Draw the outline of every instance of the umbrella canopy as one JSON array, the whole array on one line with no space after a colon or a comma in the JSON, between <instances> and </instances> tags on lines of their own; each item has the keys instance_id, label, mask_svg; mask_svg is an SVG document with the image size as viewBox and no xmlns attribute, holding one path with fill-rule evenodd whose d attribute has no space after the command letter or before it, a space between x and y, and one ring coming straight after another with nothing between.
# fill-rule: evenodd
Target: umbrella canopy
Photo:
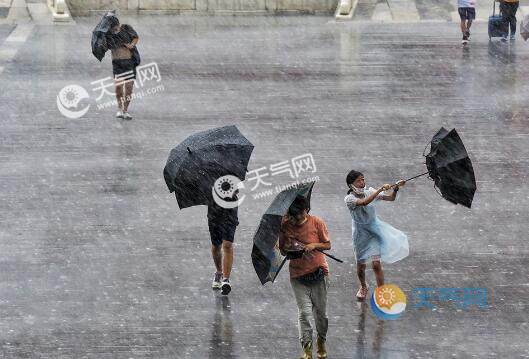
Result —
<instances>
[{"instance_id":1,"label":"umbrella canopy","mask_svg":"<svg viewBox=\"0 0 529 359\"><path fill-rule=\"evenodd\" d=\"M254 147L252 143L243 136L236 126L232 125L208 130L191 135L171 151L163 172L166 184L170 192L174 192L180 209L198 205L206 205L212 201L212 189L215 182L219 177L229 175L235 176L242 181L246 175L248 162Z\"/></svg>"},{"instance_id":2,"label":"umbrella canopy","mask_svg":"<svg viewBox=\"0 0 529 359\"><path fill-rule=\"evenodd\" d=\"M98 24L95 28L92 33L91 46L93 55L101 62L105 54L109 47L107 43L107 34L114 25L119 22L116 16L115 11L108 11L102 18Z\"/></svg>"},{"instance_id":3,"label":"umbrella canopy","mask_svg":"<svg viewBox=\"0 0 529 359\"><path fill-rule=\"evenodd\" d=\"M426 157L426 164L429 176L435 181L435 185L440 191L442 196L449 201L455 204L462 204L470 209L476 188L476 183L472 164L461 139L455 129L449 131L442 127L433 137L431 141L431 148L430 152Z\"/></svg>"},{"instance_id":4,"label":"umbrella canopy","mask_svg":"<svg viewBox=\"0 0 529 359\"><path fill-rule=\"evenodd\" d=\"M304 196L309 202L309 208L312 189L315 182L309 182L309 183L285 190L278 194L263 216L254 237L254 242L252 252L252 262L255 270L260 280L263 285L269 281L273 282L279 271L284 263L284 258L281 254L278 247L278 242L282 219L297 196Z\"/></svg>"}]
</instances>

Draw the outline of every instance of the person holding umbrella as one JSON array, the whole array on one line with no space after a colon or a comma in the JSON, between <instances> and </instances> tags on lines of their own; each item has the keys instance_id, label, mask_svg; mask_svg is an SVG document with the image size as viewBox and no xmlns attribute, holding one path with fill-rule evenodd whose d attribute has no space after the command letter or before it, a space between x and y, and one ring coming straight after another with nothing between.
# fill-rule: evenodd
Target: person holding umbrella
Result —
<instances>
[{"instance_id":1,"label":"person holding umbrella","mask_svg":"<svg viewBox=\"0 0 529 359\"><path fill-rule=\"evenodd\" d=\"M245 197L238 198L238 191L248 171L247 166L253 150L254 146L239 130L235 125L210 129L192 134L171 150L163 171L163 176L169 191L174 194L180 209L201 205L209 206L207 216L212 245L211 252L216 269L212 285L213 289L221 289L223 295L227 295L232 289L229 279L231 272L233 260L233 240L238 221L237 207Z\"/></svg>"},{"instance_id":2,"label":"person holding umbrella","mask_svg":"<svg viewBox=\"0 0 529 359\"><path fill-rule=\"evenodd\" d=\"M128 108L131 100L133 89L134 80L136 77L136 68L139 64L139 54L135 48L139 40L138 34L131 25L125 24L121 24L116 16L109 17L110 25L110 30L107 34L107 47L111 50L113 71L115 82L115 92L119 110L115 116L129 120L133 117L128 113Z\"/></svg>"},{"instance_id":3,"label":"person holding umbrella","mask_svg":"<svg viewBox=\"0 0 529 359\"><path fill-rule=\"evenodd\" d=\"M318 217L309 215L309 202L307 198L302 196L297 196L290 206L282 221L279 237L279 248L282 254L290 258L289 268L291 285L297 302L299 323L299 337L303 350L302 359L312 359L312 350L313 332L309 317L314 316L317 333L317 354L319 359L328 358L325 345L328 326L328 319L326 310L329 268L322 250L328 250L332 247L325 222Z\"/></svg>"},{"instance_id":4,"label":"person holding umbrella","mask_svg":"<svg viewBox=\"0 0 529 359\"><path fill-rule=\"evenodd\" d=\"M357 273L361 286L356 294L357 300L364 301L368 293L368 286L365 278L366 262L371 259L373 270L376 276L377 286L384 285L384 275L381 262L392 263L405 258L409 253L407 236L390 225L378 219L373 203L378 200L395 201L398 189L405 185L405 181L401 180L394 185L387 184L377 189L372 188L366 189L364 174L351 169L346 178L346 182L349 189L344 200L352 216L353 240L357 265ZM392 195L384 195L383 192L393 187Z\"/></svg>"}]
</instances>

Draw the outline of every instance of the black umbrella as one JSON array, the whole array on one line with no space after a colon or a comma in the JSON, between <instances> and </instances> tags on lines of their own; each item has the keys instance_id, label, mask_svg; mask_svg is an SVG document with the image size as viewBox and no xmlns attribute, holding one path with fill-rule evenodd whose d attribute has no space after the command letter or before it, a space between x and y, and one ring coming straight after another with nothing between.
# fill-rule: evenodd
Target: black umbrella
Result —
<instances>
[{"instance_id":1,"label":"black umbrella","mask_svg":"<svg viewBox=\"0 0 529 359\"><path fill-rule=\"evenodd\" d=\"M435 181L435 186L440 190L443 197L454 204L460 204L470 209L476 188L476 182L472 164L464 145L456 130L448 131L442 127L431 141L431 151L426 157L426 165L428 169L430 177Z\"/></svg>"},{"instance_id":2,"label":"black umbrella","mask_svg":"<svg viewBox=\"0 0 529 359\"><path fill-rule=\"evenodd\" d=\"M106 52L110 46L107 42L107 34L113 26L118 23L114 10L106 13L95 28L92 33L91 46L93 55L101 62Z\"/></svg>"},{"instance_id":3,"label":"black umbrella","mask_svg":"<svg viewBox=\"0 0 529 359\"><path fill-rule=\"evenodd\" d=\"M263 216L254 237L254 242L251 256L254 268L260 280L263 285L269 281L273 282L277 276L287 259L281 255L278 245L279 236L282 219L297 196L301 196L307 198L310 208L310 200L313 186L315 182L310 182L305 184L282 191L277 195ZM326 255L341 262L342 261L322 251Z\"/></svg>"},{"instance_id":4,"label":"black umbrella","mask_svg":"<svg viewBox=\"0 0 529 359\"><path fill-rule=\"evenodd\" d=\"M428 174L430 178L434 180L435 187L439 188L442 196L447 200L455 204L460 204L470 209L476 188L476 182L472 164L464 145L456 130L449 131L442 127L433 137L430 144L430 152L426 156L426 164L428 172L415 176L406 181Z\"/></svg>"},{"instance_id":5,"label":"black umbrella","mask_svg":"<svg viewBox=\"0 0 529 359\"><path fill-rule=\"evenodd\" d=\"M206 205L212 201L212 191L215 181L220 177L228 175L237 176L242 182L246 175L248 162L254 147L241 133L235 125L207 130L191 135L171 151L163 172L165 181L170 192L174 192L180 209L198 205Z\"/></svg>"}]
</instances>

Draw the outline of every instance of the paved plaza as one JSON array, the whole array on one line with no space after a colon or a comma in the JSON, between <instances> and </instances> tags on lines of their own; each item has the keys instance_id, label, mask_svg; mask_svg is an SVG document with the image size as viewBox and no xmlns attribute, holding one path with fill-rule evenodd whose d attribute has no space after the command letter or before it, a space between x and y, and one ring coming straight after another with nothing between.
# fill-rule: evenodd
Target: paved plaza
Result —
<instances>
[{"instance_id":1,"label":"paved plaza","mask_svg":"<svg viewBox=\"0 0 529 359\"><path fill-rule=\"evenodd\" d=\"M0 125L0 358L117 358L276 359L296 358L300 351L297 335L297 310L285 267L275 283L261 286L251 263L252 238L262 215L274 196L256 199L251 194L293 182L287 172L267 178L270 183L250 192L240 208L231 294L224 298L210 288L213 271L205 206L179 210L161 175L170 149L192 133L214 127L235 124L255 146L248 170L253 170L311 153L317 170L303 175L319 176L312 197L312 213L323 218L329 227L333 253L346 261L342 265L330 260L328 358L529 358L529 210L529 42L488 42L486 23L475 23L470 46L461 47L459 27L454 23L381 24L366 22L336 22L333 17L313 16L144 16L120 18L139 32L142 64L156 63L163 88L131 103L132 122L114 118L115 107L98 108L93 82L112 75L109 55L100 64L90 53L90 36L98 17L75 18L76 25L0 25ZM409 235L410 257L385 267L386 282L400 286L409 298L405 313L396 321L377 320L368 305L353 300L357 289L350 214L344 204L346 174L352 167L363 171L370 187L424 172L423 150L440 126L458 129L473 162L478 187L472 209L452 205L437 195L432 182L424 178L406 184L396 202L379 205L380 217ZM465 309L444 301L431 308L417 306L411 293L417 288L487 288L487 309L473 305ZM88 90L89 111L78 119L63 117L57 106L58 91L72 83ZM19 31L18 41L8 41L13 31ZM368 270L368 281L375 287L373 272Z\"/></svg>"}]
</instances>

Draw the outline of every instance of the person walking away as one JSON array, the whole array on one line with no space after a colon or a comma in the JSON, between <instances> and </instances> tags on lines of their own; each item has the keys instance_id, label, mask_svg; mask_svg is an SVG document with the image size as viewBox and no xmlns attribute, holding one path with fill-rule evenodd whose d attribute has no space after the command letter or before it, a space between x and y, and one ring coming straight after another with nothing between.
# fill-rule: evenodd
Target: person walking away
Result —
<instances>
[{"instance_id":1,"label":"person walking away","mask_svg":"<svg viewBox=\"0 0 529 359\"><path fill-rule=\"evenodd\" d=\"M327 358L326 342L328 326L327 307L327 297L329 269L325 256L317 250L330 250L331 244L327 228L325 223L321 218L309 215L309 202L305 197L297 196L282 221L279 239L279 249L285 255L291 249L302 249L303 253L299 258L290 260L289 268L291 285L295 296L298 309L299 338L303 352L301 359L312 359L313 337L313 332L310 320L314 319L317 332L317 359Z\"/></svg>"},{"instance_id":2,"label":"person walking away","mask_svg":"<svg viewBox=\"0 0 529 359\"><path fill-rule=\"evenodd\" d=\"M136 77L136 68L137 64L133 56L133 52L139 40L138 35L131 25L120 23L117 17L113 16L111 20L113 25L107 38L108 47L111 51L112 62L115 85L115 92L119 110L116 114L116 118L123 118L129 120L133 117L129 114L128 109L132 96L134 81Z\"/></svg>"},{"instance_id":3,"label":"person walking away","mask_svg":"<svg viewBox=\"0 0 529 359\"><path fill-rule=\"evenodd\" d=\"M500 10L503 19L506 32L505 36L502 37L502 41L507 41L507 37L510 28L510 40L513 41L515 40L516 26L517 21L516 18L516 13L518 9L519 5L519 0L496 0L500 2Z\"/></svg>"},{"instance_id":4,"label":"person walking away","mask_svg":"<svg viewBox=\"0 0 529 359\"><path fill-rule=\"evenodd\" d=\"M475 17L476 16L475 11L475 0L458 0L458 11L460 18L460 26L463 37L462 38L462 44L467 44L470 39L470 28Z\"/></svg>"},{"instance_id":5,"label":"person walking away","mask_svg":"<svg viewBox=\"0 0 529 359\"><path fill-rule=\"evenodd\" d=\"M232 288L230 281L230 277L234 258L234 252L233 245L236 228L239 224L238 217L238 207L226 208L219 206L213 199L208 205L208 211L207 215L209 232L212 245L211 250L212 256L216 270L212 284L212 288L216 290L220 289L222 295L227 295L231 292ZM238 201L237 194L235 193L231 201Z\"/></svg>"}]
</instances>

